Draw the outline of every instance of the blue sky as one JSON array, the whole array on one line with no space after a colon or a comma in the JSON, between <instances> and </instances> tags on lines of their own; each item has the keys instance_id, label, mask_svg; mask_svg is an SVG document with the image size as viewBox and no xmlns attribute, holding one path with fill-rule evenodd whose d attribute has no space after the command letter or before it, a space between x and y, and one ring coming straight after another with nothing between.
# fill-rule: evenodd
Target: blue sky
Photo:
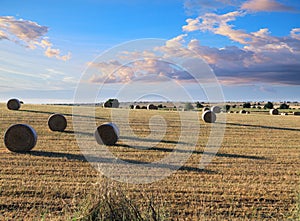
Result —
<instances>
[{"instance_id":1,"label":"blue sky","mask_svg":"<svg viewBox=\"0 0 300 221\"><path fill-rule=\"evenodd\" d=\"M205 94L183 71L161 62L154 62L150 59L143 62L136 62L123 68L103 86L103 82L107 79L109 67L116 67L118 59L101 62L94 59L102 53L122 43L138 39L151 38L165 39L167 45L171 42L178 44L181 50L191 50L199 54L215 74L223 90L225 100L270 100L275 101L300 100L300 2L292 0L184 0L148 1L139 0L123 1L118 0L104 1L100 0L72 1L28 1L2 0L0 15L0 101L5 101L11 97L18 97L26 102L72 102L75 91L84 71L88 69L92 74L86 83L91 87L102 88L101 93L97 99L102 100L118 95L123 85L137 80L137 73L142 73L144 81L139 80L127 95L127 100L136 99L138 89L154 83L171 93L176 94L176 88L166 86L160 75L184 87L194 100L206 100ZM182 100L186 97L179 94L172 99Z\"/></svg>"}]
</instances>

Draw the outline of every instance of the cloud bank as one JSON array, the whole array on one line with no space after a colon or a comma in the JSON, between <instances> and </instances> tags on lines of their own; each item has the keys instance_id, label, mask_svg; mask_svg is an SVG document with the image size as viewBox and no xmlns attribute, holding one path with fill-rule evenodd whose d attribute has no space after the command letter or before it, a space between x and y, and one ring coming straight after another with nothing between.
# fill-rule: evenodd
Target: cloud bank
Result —
<instances>
[{"instance_id":1,"label":"cloud bank","mask_svg":"<svg viewBox=\"0 0 300 221\"><path fill-rule=\"evenodd\" d=\"M136 60L129 64L122 65L119 61L115 60L107 62L93 62L89 63L90 68L96 69L98 74L93 74L89 80L90 83L128 83L132 81L137 81L151 83L168 81L172 80L179 81L187 81L194 80L191 75L187 72L178 68L172 64L164 61L158 60L155 58L146 58L142 60Z\"/></svg>"},{"instance_id":2,"label":"cloud bank","mask_svg":"<svg viewBox=\"0 0 300 221\"><path fill-rule=\"evenodd\" d=\"M0 16L0 40L8 40L17 44L31 49L35 49L36 47L40 47L45 50L44 54L48 57L54 57L58 59L66 61L70 59L71 55L69 52L67 55L61 55L60 49L55 49L49 39L45 36L48 32L48 27L39 25L36 22L20 19L19 20L11 16Z\"/></svg>"},{"instance_id":3,"label":"cloud bank","mask_svg":"<svg viewBox=\"0 0 300 221\"><path fill-rule=\"evenodd\" d=\"M219 15L214 13L207 13L194 19L187 19L187 24L183 27L183 31L187 33L196 31L209 32L226 37L237 43L243 45L242 47L232 46L226 46L222 48L214 48L206 46L202 46L200 41L196 39L190 41L188 47L193 50L197 51L212 67L219 78L226 84L236 84L256 82L263 82L281 84L285 84L300 85L300 66L299 62L300 58L300 28L291 29L289 36L280 37L272 36L270 31L266 28L261 29L255 32L247 32L243 30L236 29L230 22L234 21L239 17L246 15L245 11L234 11L228 13ZM254 3L257 1L250 1Z\"/></svg>"},{"instance_id":4,"label":"cloud bank","mask_svg":"<svg viewBox=\"0 0 300 221\"><path fill-rule=\"evenodd\" d=\"M220 81L223 85L237 85L263 83L282 85L300 85L300 28L294 27L287 36L273 36L270 30L265 27L252 32L236 28L233 23L240 18L256 12L295 12L296 9L281 3L275 0L187 0L185 3L185 8L190 9L200 7L216 11L215 7L224 8L229 6L237 9L226 13L208 12L202 13L195 18L188 18L185 25L181 28L183 33L167 41L164 46L157 47L155 50L161 52L163 58L175 56L180 57L191 56L191 50L202 57L213 70ZM91 83L126 83L130 81L138 79L149 82L161 81L167 79L188 82L193 82L193 77L187 72L174 67L174 65L155 60L155 56L148 52L144 51L138 55L144 55L146 60L140 61L134 61L135 58L134 53L123 52L123 56L127 56L127 60L130 60L130 56L133 61L130 65L122 66L117 60L99 63L90 63L90 67L97 69L90 79ZM212 33L230 39L233 43L229 45L219 48L203 45L200 39L191 37L193 32L207 33Z\"/></svg>"}]
</instances>

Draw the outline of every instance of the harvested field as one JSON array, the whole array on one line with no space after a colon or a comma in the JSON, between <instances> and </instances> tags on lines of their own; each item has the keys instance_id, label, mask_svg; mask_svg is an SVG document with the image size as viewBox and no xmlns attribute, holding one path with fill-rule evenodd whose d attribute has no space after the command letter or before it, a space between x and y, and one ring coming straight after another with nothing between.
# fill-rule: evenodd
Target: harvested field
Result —
<instances>
[{"instance_id":1,"label":"harvested field","mask_svg":"<svg viewBox=\"0 0 300 221\"><path fill-rule=\"evenodd\" d=\"M75 220L88 214L109 195L128 198L143 209L150 201L163 217L168 220L285 220L289 219L296 220L300 217L300 188L300 160L300 118L292 115L284 117L251 113L251 115L228 114L226 129L222 145L212 163L204 170L199 170L198 165L203 153L209 134L212 125L202 122L199 111L200 135L194 151L186 164L168 178L149 184L129 184L113 181L100 175L83 156L77 144L72 124L72 107L67 106L29 105L25 104L20 111L8 111L5 104L0 104L0 135L2 139L7 128L12 124L30 124L36 131L38 135L37 146L29 153L13 153L6 149L3 140L0 144L0 220ZM179 139L181 123L177 112L137 110L131 110L129 116L129 122L135 133L139 138L140 145L145 147L154 143L155 147L148 149L136 149L124 144L130 143L130 138L122 134L123 125L118 125L120 129L120 140L117 145L108 147L115 156L130 162L151 162L162 158L171 152ZM145 138L150 134L149 119L157 114L163 117L167 126L166 132L162 142L148 142ZM64 114L69 124L64 132L53 132L48 130L47 121L50 114L58 112ZM97 125L106 122L110 122L110 110L97 107L96 116ZM82 120L90 118L83 113Z\"/></svg>"}]
</instances>

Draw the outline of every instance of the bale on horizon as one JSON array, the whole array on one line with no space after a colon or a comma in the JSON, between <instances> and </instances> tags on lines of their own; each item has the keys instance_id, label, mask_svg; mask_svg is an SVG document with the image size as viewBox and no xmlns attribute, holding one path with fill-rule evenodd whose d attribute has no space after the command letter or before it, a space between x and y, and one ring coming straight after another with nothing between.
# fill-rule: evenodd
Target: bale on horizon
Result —
<instances>
[{"instance_id":1,"label":"bale on horizon","mask_svg":"<svg viewBox=\"0 0 300 221\"><path fill-rule=\"evenodd\" d=\"M210 110L208 110L202 113L202 120L207 123L214 123L216 120L216 114L212 111Z\"/></svg>"},{"instance_id":2,"label":"bale on horizon","mask_svg":"<svg viewBox=\"0 0 300 221\"><path fill-rule=\"evenodd\" d=\"M293 115L298 116L300 116L300 112L293 112Z\"/></svg>"},{"instance_id":3,"label":"bale on horizon","mask_svg":"<svg viewBox=\"0 0 300 221\"><path fill-rule=\"evenodd\" d=\"M18 99L14 98L9 100L8 100L7 104L7 108L10 110L19 110L21 106L21 103Z\"/></svg>"},{"instance_id":4,"label":"bale on horizon","mask_svg":"<svg viewBox=\"0 0 300 221\"><path fill-rule=\"evenodd\" d=\"M51 115L48 119L48 126L51 131L57 131L62 132L66 129L67 125L67 121L65 117L63 116L65 115L59 114L55 114Z\"/></svg>"},{"instance_id":5,"label":"bale on horizon","mask_svg":"<svg viewBox=\"0 0 300 221\"><path fill-rule=\"evenodd\" d=\"M108 123L104 123L98 127L97 128L94 134L96 140L98 144L102 145L102 144L110 146L115 145L116 142L118 141L120 133L118 128L117 125L111 122L106 122Z\"/></svg>"},{"instance_id":6,"label":"bale on horizon","mask_svg":"<svg viewBox=\"0 0 300 221\"><path fill-rule=\"evenodd\" d=\"M118 100L119 99L108 99L107 101L103 103L103 108L119 108L119 104L120 104Z\"/></svg>"},{"instance_id":7,"label":"bale on horizon","mask_svg":"<svg viewBox=\"0 0 300 221\"><path fill-rule=\"evenodd\" d=\"M248 112L246 110L242 110L238 113L242 114L246 114Z\"/></svg>"},{"instance_id":8,"label":"bale on horizon","mask_svg":"<svg viewBox=\"0 0 300 221\"><path fill-rule=\"evenodd\" d=\"M208 107L204 107L202 110L202 112L204 112L210 110L210 108Z\"/></svg>"},{"instance_id":9,"label":"bale on horizon","mask_svg":"<svg viewBox=\"0 0 300 221\"><path fill-rule=\"evenodd\" d=\"M148 110L158 110L158 107L153 104L148 104L147 107Z\"/></svg>"},{"instance_id":10,"label":"bale on horizon","mask_svg":"<svg viewBox=\"0 0 300 221\"><path fill-rule=\"evenodd\" d=\"M279 115L279 113L278 109L271 109L269 113L271 114L269 115Z\"/></svg>"},{"instance_id":11,"label":"bale on horizon","mask_svg":"<svg viewBox=\"0 0 300 221\"><path fill-rule=\"evenodd\" d=\"M36 145L37 141L37 135L35 131L31 126L24 124L15 124L11 126L10 126L5 133L4 140L5 145L10 151L15 152L27 152L31 150Z\"/></svg>"},{"instance_id":12,"label":"bale on horizon","mask_svg":"<svg viewBox=\"0 0 300 221\"><path fill-rule=\"evenodd\" d=\"M213 106L212 108L211 106L211 111L215 113L221 113L221 107L217 106Z\"/></svg>"},{"instance_id":13,"label":"bale on horizon","mask_svg":"<svg viewBox=\"0 0 300 221\"><path fill-rule=\"evenodd\" d=\"M142 108L138 105L134 105L134 108L132 109L140 109Z\"/></svg>"}]
</instances>

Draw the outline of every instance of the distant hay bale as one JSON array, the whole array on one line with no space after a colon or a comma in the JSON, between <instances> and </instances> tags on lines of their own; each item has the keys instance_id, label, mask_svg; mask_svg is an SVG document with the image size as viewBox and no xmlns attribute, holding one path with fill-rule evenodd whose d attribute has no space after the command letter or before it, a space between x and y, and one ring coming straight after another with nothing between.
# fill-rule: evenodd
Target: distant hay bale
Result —
<instances>
[{"instance_id":1,"label":"distant hay bale","mask_svg":"<svg viewBox=\"0 0 300 221\"><path fill-rule=\"evenodd\" d=\"M132 109L140 109L142 108L138 105L134 105L134 108Z\"/></svg>"},{"instance_id":2,"label":"distant hay bale","mask_svg":"<svg viewBox=\"0 0 300 221\"><path fill-rule=\"evenodd\" d=\"M276 109L271 109L269 113L271 114L269 115L278 115L279 113L280 112Z\"/></svg>"},{"instance_id":3,"label":"distant hay bale","mask_svg":"<svg viewBox=\"0 0 300 221\"><path fill-rule=\"evenodd\" d=\"M112 107L112 103L110 102L107 102L103 103L102 107L103 105L103 108L111 108Z\"/></svg>"},{"instance_id":4,"label":"distant hay bale","mask_svg":"<svg viewBox=\"0 0 300 221\"><path fill-rule=\"evenodd\" d=\"M233 111L228 111L229 114L234 113Z\"/></svg>"},{"instance_id":5,"label":"distant hay bale","mask_svg":"<svg viewBox=\"0 0 300 221\"><path fill-rule=\"evenodd\" d=\"M147 109L150 110L158 110L158 107L153 104L149 104L148 106L147 104Z\"/></svg>"},{"instance_id":6,"label":"distant hay bale","mask_svg":"<svg viewBox=\"0 0 300 221\"><path fill-rule=\"evenodd\" d=\"M147 107L146 106L142 106L141 109L147 109Z\"/></svg>"},{"instance_id":7,"label":"distant hay bale","mask_svg":"<svg viewBox=\"0 0 300 221\"><path fill-rule=\"evenodd\" d=\"M10 99L7 103L7 108L10 110L19 110L21 106L21 104L19 100L14 98L15 99Z\"/></svg>"},{"instance_id":8,"label":"distant hay bale","mask_svg":"<svg viewBox=\"0 0 300 221\"><path fill-rule=\"evenodd\" d=\"M238 111L233 112L237 114L241 112Z\"/></svg>"},{"instance_id":9,"label":"distant hay bale","mask_svg":"<svg viewBox=\"0 0 300 221\"><path fill-rule=\"evenodd\" d=\"M246 111L246 114L250 114L250 111Z\"/></svg>"},{"instance_id":10,"label":"distant hay bale","mask_svg":"<svg viewBox=\"0 0 300 221\"><path fill-rule=\"evenodd\" d=\"M25 152L29 151L36 145L37 139L37 135L35 131L31 126L24 124L16 124L11 126L10 126L5 133L4 140L5 145L10 151L15 152Z\"/></svg>"},{"instance_id":11,"label":"distant hay bale","mask_svg":"<svg viewBox=\"0 0 300 221\"><path fill-rule=\"evenodd\" d=\"M246 114L248 112L246 110L242 110L238 113L242 114Z\"/></svg>"},{"instance_id":12,"label":"distant hay bale","mask_svg":"<svg viewBox=\"0 0 300 221\"><path fill-rule=\"evenodd\" d=\"M282 116L284 116L288 115L288 113L281 113Z\"/></svg>"},{"instance_id":13,"label":"distant hay bale","mask_svg":"<svg viewBox=\"0 0 300 221\"><path fill-rule=\"evenodd\" d=\"M102 124L98 127L97 128L94 135L95 135L95 138L98 144L102 145L102 144L110 146L115 144L118 141L120 133L118 128L115 123L110 122Z\"/></svg>"},{"instance_id":14,"label":"distant hay bale","mask_svg":"<svg viewBox=\"0 0 300 221\"><path fill-rule=\"evenodd\" d=\"M208 107L204 107L202 110L202 112L204 112L210 110L210 108Z\"/></svg>"},{"instance_id":15,"label":"distant hay bale","mask_svg":"<svg viewBox=\"0 0 300 221\"><path fill-rule=\"evenodd\" d=\"M202 113L202 120L207 123L214 123L216 120L216 114L212 111L210 110L208 110Z\"/></svg>"},{"instance_id":16,"label":"distant hay bale","mask_svg":"<svg viewBox=\"0 0 300 221\"><path fill-rule=\"evenodd\" d=\"M220 113L221 111L221 107L217 106L213 106L211 109L212 112L216 113Z\"/></svg>"},{"instance_id":17,"label":"distant hay bale","mask_svg":"<svg viewBox=\"0 0 300 221\"><path fill-rule=\"evenodd\" d=\"M103 107L106 108L119 108L119 104L120 104L118 100L116 99L108 99L107 101L103 103Z\"/></svg>"},{"instance_id":18,"label":"distant hay bale","mask_svg":"<svg viewBox=\"0 0 300 221\"><path fill-rule=\"evenodd\" d=\"M67 121L65 117L61 114L55 114L51 115L48 119L48 125L50 130L53 131L57 131L62 132L66 129L67 125Z\"/></svg>"},{"instance_id":19,"label":"distant hay bale","mask_svg":"<svg viewBox=\"0 0 300 221\"><path fill-rule=\"evenodd\" d=\"M293 112L293 115L298 116L300 116L300 112Z\"/></svg>"}]
</instances>

